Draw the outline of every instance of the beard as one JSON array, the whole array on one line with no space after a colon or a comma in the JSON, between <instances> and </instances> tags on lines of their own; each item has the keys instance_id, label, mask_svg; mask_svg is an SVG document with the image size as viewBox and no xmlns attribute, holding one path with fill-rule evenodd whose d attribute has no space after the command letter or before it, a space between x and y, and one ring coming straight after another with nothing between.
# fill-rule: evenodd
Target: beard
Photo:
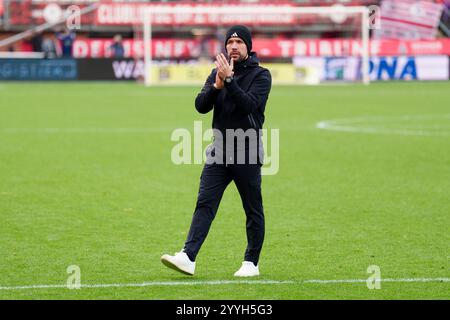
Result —
<instances>
[{"instance_id":1,"label":"beard","mask_svg":"<svg viewBox=\"0 0 450 320\"><path fill-rule=\"evenodd\" d=\"M231 62L231 59L234 59L234 63L236 63L241 62L247 59L248 55L246 54L243 55L242 53L238 52L233 52L233 56L235 57L232 57L232 54L228 54L228 56Z\"/></svg>"}]
</instances>

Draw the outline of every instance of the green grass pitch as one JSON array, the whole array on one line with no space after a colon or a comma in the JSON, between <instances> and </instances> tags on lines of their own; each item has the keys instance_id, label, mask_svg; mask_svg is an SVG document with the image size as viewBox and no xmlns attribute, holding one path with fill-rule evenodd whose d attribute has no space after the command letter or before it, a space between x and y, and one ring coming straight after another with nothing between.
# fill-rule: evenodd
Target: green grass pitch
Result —
<instances>
[{"instance_id":1,"label":"green grass pitch","mask_svg":"<svg viewBox=\"0 0 450 320\"><path fill-rule=\"evenodd\" d=\"M266 219L266 236L260 262L261 275L256 283L236 283L233 274L241 264L246 244L244 213L234 183L227 189L208 237L197 259L195 277L184 276L162 266L160 256L164 253L173 253L181 249L189 227L197 196L201 165L174 165L169 157L175 143L169 139L174 128L188 128L192 133L194 120L202 120L204 129L210 127L212 114L199 115L192 104L200 87L162 87L148 88L132 83L0 83L0 299L450 299L450 83L393 83L359 85L304 87L273 86L267 107L265 128L280 128L280 161L278 174L263 177L263 195ZM65 271L72 265L80 266L82 285L118 285L71 290L64 287L70 274ZM380 267L381 289L368 289L365 280L371 275L366 271L371 264ZM329 119L337 130L323 130L316 124ZM313 282L309 280L339 280L335 282ZM61 286L45 288L34 285Z\"/></svg>"}]
</instances>

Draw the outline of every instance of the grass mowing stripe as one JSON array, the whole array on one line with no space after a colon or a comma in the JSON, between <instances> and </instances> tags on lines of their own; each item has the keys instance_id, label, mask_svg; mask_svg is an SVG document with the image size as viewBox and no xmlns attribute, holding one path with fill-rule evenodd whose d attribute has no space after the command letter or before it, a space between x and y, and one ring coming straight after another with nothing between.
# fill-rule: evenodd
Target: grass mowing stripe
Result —
<instances>
[{"instance_id":1,"label":"grass mowing stripe","mask_svg":"<svg viewBox=\"0 0 450 320\"><path fill-rule=\"evenodd\" d=\"M0 133L46 133L50 134L63 133L138 133L161 132L170 132L177 128L6 128L0 130Z\"/></svg>"},{"instance_id":2,"label":"grass mowing stripe","mask_svg":"<svg viewBox=\"0 0 450 320\"><path fill-rule=\"evenodd\" d=\"M4 83L0 102L0 286L60 285L59 289L0 289L0 299L364 299L448 299L449 283L417 279L400 282L383 280L383 290L366 290L367 266L378 265L384 278L450 278L448 253L450 213L450 153L447 136L436 136L450 130L449 109L443 101L450 100L450 83L379 83L369 86L274 87L266 107L264 128L280 128L279 171L277 175L264 177L263 189L267 234L260 264L267 276L251 280L295 280L293 284L154 285L158 282L239 280L231 276L240 264L245 248L245 215L236 186L230 186L226 191L208 237L199 256L199 277L184 278L162 268L159 258L163 253L174 252L184 243L195 207L202 167L198 165L175 165L170 154L177 143L171 140L171 131L182 126L192 134L194 121L202 121L202 129L211 128L212 113L198 115L193 104L199 88L144 88L135 84L84 83ZM429 132L434 136L350 133L322 130L315 124L328 120L348 119L332 124L346 127ZM88 288L80 291L66 289L67 266L79 265L83 285L153 283L146 286ZM106 130L128 129L168 129L163 132L106 132ZM3 132L19 128L46 129L51 132ZM325 283L301 282L308 279L322 279ZM335 283L333 279L350 279L350 283ZM272 157L272 148L266 148L268 155Z\"/></svg>"}]
</instances>

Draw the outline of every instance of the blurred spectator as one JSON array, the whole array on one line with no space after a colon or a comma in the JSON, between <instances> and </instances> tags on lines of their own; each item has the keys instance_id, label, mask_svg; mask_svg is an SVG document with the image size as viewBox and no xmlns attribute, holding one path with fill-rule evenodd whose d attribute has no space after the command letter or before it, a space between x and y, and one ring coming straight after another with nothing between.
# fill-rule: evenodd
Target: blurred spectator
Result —
<instances>
[{"instance_id":1,"label":"blurred spectator","mask_svg":"<svg viewBox=\"0 0 450 320\"><path fill-rule=\"evenodd\" d=\"M38 34L33 34L33 35L30 40L30 43L32 47L32 51L37 52L41 52L42 50L42 44L43 38L41 33L36 33Z\"/></svg>"},{"instance_id":2,"label":"blurred spectator","mask_svg":"<svg viewBox=\"0 0 450 320\"><path fill-rule=\"evenodd\" d=\"M226 31L224 27L221 26L216 29L216 35L215 35L217 40L215 49L216 53L214 54L217 54L221 52L225 54L226 54L226 51L224 43L225 41L225 37Z\"/></svg>"},{"instance_id":3,"label":"blurred spectator","mask_svg":"<svg viewBox=\"0 0 450 320\"><path fill-rule=\"evenodd\" d=\"M122 36L120 35L115 35L113 44L110 47L111 51L114 58L123 58L124 56L124 47L122 41Z\"/></svg>"},{"instance_id":4,"label":"blurred spectator","mask_svg":"<svg viewBox=\"0 0 450 320\"><path fill-rule=\"evenodd\" d=\"M216 55L214 53L210 53L209 45L210 37L205 29L192 29L192 33L194 37L194 39L198 41L199 49L199 54L198 58L199 62L204 63L211 63L211 57Z\"/></svg>"},{"instance_id":5,"label":"blurred spectator","mask_svg":"<svg viewBox=\"0 0 450 320\"><path fill-rule=\"evenodd\" d=\"M72 48L76 37L75 32L72 31L68 29L66 29L64 33L60 33L60 32L56 33L56 37L59 41L61 46L62 57L72 57Z\"/></svg>"},{"instance_id":6,"label":"blurred spectator","mask_svg":"<svg viewBox=\"0 0 450 320\"><path fill-rule=\"evenodd\" d=\"M42 50L44 53L44 57L48 59L56 58L57 56L57 50L55 41L53 37L48 36L44 38L44 39L42 42Z\"/></svg>"},{"instance_id":7,"label":"blurred spectator","mask_svg":"<svg viewBox=\"0 0 450 320\"><path fill-rule=\"evenodd\" d=\"M206 36L205 35L201 35L197 37L199 39L200 51L199 58L201 59L205 59L205 60L210 58L209 50L208 45L208 40Z\"/></svg>"}]
</instances>

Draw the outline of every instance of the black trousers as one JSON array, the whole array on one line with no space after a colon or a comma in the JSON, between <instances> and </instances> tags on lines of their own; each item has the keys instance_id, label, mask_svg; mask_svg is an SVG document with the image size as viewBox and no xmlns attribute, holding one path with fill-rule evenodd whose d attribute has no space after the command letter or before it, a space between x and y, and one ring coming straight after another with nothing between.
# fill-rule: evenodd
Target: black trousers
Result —
<instances>
[{"instance_id":1,"label":"black trousers","mask_svg":"<svg viewBox=\"0 0 450 320\"><path fill-rule=\"evenodd\" d=\"M257 265L262 247L263 243L265 230L264 217L261 189L261 166L258 164L236 164L228 165L215 163L205 165L202 172L200 182L200 186L195 210L189 232L185 245L184 250L192 261L195 259L209 231L212 222L215 216L224 191L231 181L235 183L239 192L246 215L246 220L247 246L244 258L245 261L250 261Z\"/></svg>"}]
</instances>

